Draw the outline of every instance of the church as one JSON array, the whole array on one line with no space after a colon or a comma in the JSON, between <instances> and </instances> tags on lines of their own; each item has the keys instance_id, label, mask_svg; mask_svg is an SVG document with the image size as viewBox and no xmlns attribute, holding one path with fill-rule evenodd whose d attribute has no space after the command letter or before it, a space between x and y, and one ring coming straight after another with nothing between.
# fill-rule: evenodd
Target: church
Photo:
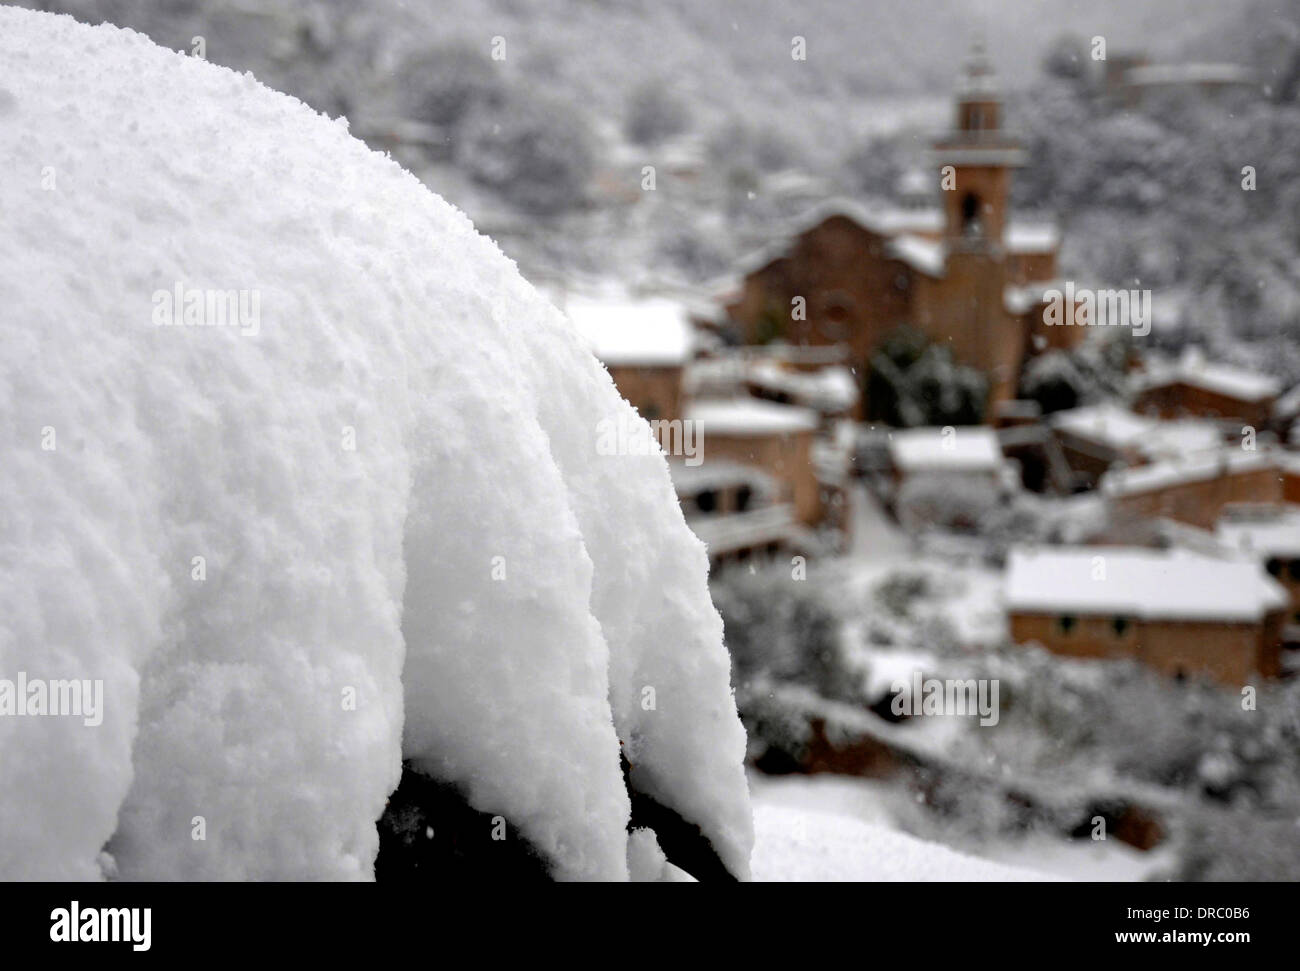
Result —
<instances>
[{"instance_id":1,"label":"church","mask_svg":"<svg viewBox=\"0 0 1300 971\"><path fill-rule=\"evenodd\" d=\"M891 332L906 325L951 350L954 360L984 372L989 384L988 416L997 404L1015 397L1022 364L1029 355L1050 348L1071 348L1083 338L1087 328L1051 327L1044 324L1045 294L1054 284L1059 240L1054 226L1016 221L1008 210L1012 171L1025 163L1025 150L1003 126L1003 106L989 59L978 45L965 65L957 94L954 128L936 139L930 158L938 204L923 196L910 204L872 207L849 200L833 200L804 217L779 252L767 252L748 271L725 309L746 344L780 340L793 345L844 345L861 381L867 376L869 358Z\"/></svg>"}]
</instances>

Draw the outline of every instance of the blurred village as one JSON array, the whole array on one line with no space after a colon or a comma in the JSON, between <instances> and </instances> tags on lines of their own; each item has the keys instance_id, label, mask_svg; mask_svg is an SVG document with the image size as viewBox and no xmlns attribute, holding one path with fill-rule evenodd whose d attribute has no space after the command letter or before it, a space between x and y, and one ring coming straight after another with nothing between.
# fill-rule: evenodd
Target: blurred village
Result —
<instances>
[{"instance_id":1,"label":"blurred village","mask_svg":"<svg viewBox=\"0 0 1300 971\"><path fill-rule=\"evenodd\" d=\"M1059 278L1059 225L1014 212L1010 187L1026 153L1009 124L991 62L978 44L962 69L950 129L935 136L927 169L905 171L892 200L819 199L734 271L698 288L553 287L550 292L609 370L620 391L657 430L686 519L708 549L716 600L725 617L755 764L765 774L828 777L815 798L828 798L1010 862L1041 866L1045 855L1074 877L1296 877L1297 692L1285 687L1300 669L1300 388L1250 369L1218 363L1193 343L1174 352L1147 344L1140 291ZM1250 88L1248 72L1234 66L1151 67L1129 57L1110 62L1098 97L1128 109L1171 92L1209 101ZM895 715L898 683L924 676L1002 679L1007 720L1002 729ZM834 779L880 779L889 795L872 799ZM672 162L663 177L691 180L689 162ZM1080 394L1077 372L1090 373L1099 392ZM1041 838L1042 832L1073 839L1082 853ZM1121 847L1099 851L1098 829Z\"/></svg>"}]
</instances>

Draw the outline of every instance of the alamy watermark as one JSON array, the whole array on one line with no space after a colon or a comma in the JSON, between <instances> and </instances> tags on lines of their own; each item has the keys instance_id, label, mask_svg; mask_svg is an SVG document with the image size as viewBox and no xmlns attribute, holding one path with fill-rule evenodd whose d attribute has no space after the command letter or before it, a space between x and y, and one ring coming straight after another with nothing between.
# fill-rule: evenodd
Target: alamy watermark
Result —
<instances>
[{"instance_id":1,"label":"alamy watermark","mask_svg":"<svg viewBox=\"0 0 1300 971\"><path fill-rule=\"evenodd\" d=\"M1086 288L1076 288L1072 281L1067 281L1064 292L1055 288L1044 291L1043 321L1048 326L1126 326L1131 328L1134 336L1143 337L1150 333L1152 314L1152 295L1150 290L1094 290Z\"/></svg>"},{"instance_id":2,"label":"alamy watermark","mask_svg":"<svg viewBox=\"0 0 1300 971\"><path fill-rule=\"evenodd\" d=\"M98 727L103 721L103 680L73 679L48 680L28 677L26 672L19 671L16 680L0 679L0 717L9 716L23 717L30 716L82 717L85 727Z\"/></svg>"},{"instance_id":3,"label":"alamy watermark","mask_svg":"<svg viewBox=\"0 0 1300 971\"><path fill-rule=\"evenodd\" d=\"M55 908L50 914L51 926L49 936L52 942L114 942L131 943L133 951L140 952L151 950L151 907L98 908L81 906L78 900L72 900L68 907Z\"/></svg>"},{"instance_id":4,"label":"alamy watermark","mask_svg":"<svg viewBox=\"0 0 1300 971\"><path fill-rule=\"evenodd\" d=\"M683 457L685 465L693 467L698 466L703 462L703 424L698 421L678 419L668 420L655 419L646 421L621 412L618 417L601 419L596 425L597 438L596 449L598 455L649 455L657 448L667 455Z\"/></svg>"},{"instance_id":5,"label":"alamy watermark","mask_svg":"<svg viewBox=\"0 0 1300 971\"><path fill-rule=\"evenodd\" d=\"M948 679L924 678L919 670L914 672L910 682L905 679L897 679L890 684L894 697L891 702L891 712L897 716L980 715L980 726L996 726L999 721L999 681L995 679Z\"/></svg>"},{"instance_id":6,"label":"alamy watermark","mask_svg":"<svg viewBox=\"0 0 1300 971\"><path fill-rule=\"evenodd\" d=\"M260 290L254 289L229 290L188 288L181 282L176 282L171 290L156 290L152 296L152 321L158 326L238 327L242 336L256 336L260 331Z\"/></svg>"}]
</instances>

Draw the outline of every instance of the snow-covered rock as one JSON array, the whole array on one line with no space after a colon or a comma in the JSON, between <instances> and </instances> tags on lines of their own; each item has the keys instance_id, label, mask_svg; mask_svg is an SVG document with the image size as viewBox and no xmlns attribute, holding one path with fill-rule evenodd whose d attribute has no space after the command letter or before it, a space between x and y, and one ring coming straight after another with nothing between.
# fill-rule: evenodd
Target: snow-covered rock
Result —
<instances>
[{"instance_id":1,"label":"snow-covered rock","mask_svg":"<svg viewBox=\"0 0 1300 971\"><path fill-rule=\"evenodd\" d=\"M333 122L235 72L155 46L141 34L0 7L0 450L0 677L103 679L102 725L67 717L0 717L0 878L97 879L108 865L124 878L370 878L377 848L376 826L403 760L460 789L476 810L500 814L565 878L627 878L629 804L619 749L633 788L698 826L731 873L747 877L752 827L721 623L708 598L706 553L684 524L662 456L597 455L601 419L639 420L568 324L464 216ZM236 326L214 324L218 291L244 310ZM642 836L632 858L652 865Z\"/></svg>"}]
</instances>

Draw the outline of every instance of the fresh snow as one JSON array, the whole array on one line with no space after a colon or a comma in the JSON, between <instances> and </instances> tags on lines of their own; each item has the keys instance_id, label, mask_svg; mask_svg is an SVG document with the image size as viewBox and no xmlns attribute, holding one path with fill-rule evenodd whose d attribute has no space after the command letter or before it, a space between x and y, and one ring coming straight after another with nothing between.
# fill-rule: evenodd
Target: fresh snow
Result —
<instances>
[{"instance_id":1,"label":"fresh snow","mask_svg":"<svg viewBox=\"0 0 1300 971\"><path fill-rule=\"evenodd\" d=\"M1100 491L1105 495L1115 497L1140 494L1181 484L1214 479L1226 474L1236 474L1259 470L1278 464L1280 458L1270 450L1248 451L1226 446L1163 458L1145 465L1112 469L1103 474L1099 484Z\"/></svg>"},{"instance_id":2,"label":"fresh snow","mask_svg":"<svg viewBox=\"0 0 1300 971\"><path fill-rule=\"evenodd\" d=\"M1268 507L1257 510L1230 506L1216 524L1215 536L1221 543L1246 555L1256 557L1281 557L1292 558L1300 556L1300 511L1290 504L1279 507Z\"/></svg>"},{"instance_id":3,"label":"fresh snow","mask_svg":"<svg viewBox=\"0 0 1300 971\"><path fill-rule=\"evenodd\" d=\"M1060 235L1057 227L1049 223L1029 223L1012 220L1007 227L1004 242L1010 252L1025 253L1049 252L1059 247Z\"/></svg>"},{"instance_id":4,"label":"fresh snow","mask_svg":"<svg viewBox=\"0 0 1300 971\"><path fill-rule=\"evenodd\" d=\"M1139 444L1159 422L1155 419L1138 415L1116 404L1106 403L1056 412L1049 419L1054 428L1092 439L1114 448L1124 448Z\"/></svg>"},{"instance_id":5,"label":"fresh snow","mask_svg":"<svg viewBox=\"0 0 1300 971\"><path fill-rule=\"evenodd\" d=\"M1173 364L1156 360L1150 362L1148 371L1137 376L1134 383L1137 390L1162 387L1178 383L1185 383L1241 401L1255 402L1275 397L1282 392L1281 383L1273 377L1206 360L1198 348L1190 348Z\"/></svg>"},{"instance_id":6,"label":"fresh snow","mask_svg":"<svg viewBox=\"0 0 1300 971\"><path fill-rule=\"evenodd\" d=\"M0 718L0 878L98 879L104 845L123 879L370 879L377 847L376 824L405 758L464 790L474 808L504 815L565 878L628 878L628 803L618 758L623 747L635 785L701 828L732 872L746 877L753 831L742 762L746 740L732 701L721 623L708 598L706 552L684 524L663 456L599 456L596 425L618 414L639 421L572 328L465 217L333 122L246 76L155 46L139 33L0 7L0 209L6 216L0 244L0 411L5 460L0 463L0 676L104 679L105 715L98 729L69 718ZM257 292L258 327L160 325L152 295L176 287ZM207 839L191 838L201 816Z\"/></svg>"},{"instance_id":7,"label":"fresh snow","mask_svg":"<svg viewBox=\"0 0 1300 971\"><path fill-rule=\"evenodd\" d=\"M763 804L755 806L754 880L763 881L842 881L929 882L941 881L998 882L1051 881L1055 878L1037 872L985 861L846 815Z\"/></svg>"},{"instance_id":8,"label":"fresh snow","mask_svg":"<svg viewBox=\"0 0 1300 971\"><path fill-rule=\"evenodd\" d=\"M650 366L681 366L690 358L694 344L693 330L681 306L671 301L657 298L640 301L597 300L574 298L564 304L566 314L598 358L607 365Z\"/></svg>"},{"instance_id":9,"label":"fresh snow","mask_svg":"<svg viewBox=\"0 0 1300 971\"><path fill-rule=\"evenodd\" d=\"M826 412L846 411L856 403L859 393L857 382L849 368L842 366L830 366L811 371L798 371L786 369L774 362L763 361L755 364L750 370L747 380L768 389L787 394L801 404Z\"/></svg>"},{"instance_id":10,"label":"fresh snow","mask_svg":"<svg viewBox=\"0 0 1300 971\"><path fill-rule=\"evenodd\" d=\"M739 397L732 399L707 399L694 401L686 410L686 418L699 425L707 448L708 434L718 434L740 436L761 436L789 434L816 430L818 423L816 413L806 408L778 404L755 398Z\"/></svg>"},{"instance_id":11,"label":"fresh snow","mask_svg":"<svg viewBox=\"0 0 1300 971\"><path fill-rule=\"evenodd\" d=\"M812 872L821 862L815 837L820 827L809 825L809 814L828 814L881 830L899 830L900 803L916 798L906 787L885 780L844 777L828 774L769 777L753 774L750 782L757 817L766 818L774 810L786 812L793 821L786 830L759 827L755 875L764 878L793 879L798 872ZM1016 870L1018 879L1094 880L1116 882L1150 880L1176 861L1167 845L1145 853L1116 840L1069 839L1042 833L1031 833L1025 836L1009 835L983 839L976 845L957 852L964 873L972 854L982 862L980 879L1005 879L1007 866ZM918 849L917 838L903 837L914 853L897 853L885 848L880 861L892 863L895 875L878 879L911 880L917 861L942 865L943 855L926 853L934 847L927 841ZM844 869L867 867L866 861L852 861ZM771 872L765 868L768 860L774 864ZM956 872L951 879L967 879Z\"/></svg>"},{"instance_id":12,"label":"fresh snow","mask_svg":"<svg viewBox=\"0 0 1300 971\"><path fill-rule=\"evenodd\" d=\"M1040 613L1120 614L1150 619L1257 621L1267 613L1284 607L1288 601L1285 590L1254 561L1205 556L1184 550L1158 550L1112 547L1013 550L1008 557L1006 588L1007 610Z\"/></svg>"},{"instance_id":13,"label":"fresh snow","mask_svg":"<svg viewBox=\"0 0 1300 971\"><path fill-rule=\"evenodd\" d=\"M939 427L925 427L892 432L890 436L889 449L892 460L899 470L909 473L924 471L995 472L1003 467L1004 461L997 435L993 429L985 427L956 427L947 432Z\"/></svg>"},{"instance_id":14,"label":"fresh snow","mask_svg":"<svg viewBox=\"0 0 1300 971\"><path fill-rule=\"evenodd\" d=\"M938 277L944 274L946 263L946 249L943 243L915 235L902 235L890 240L887 248L890 255L902 260L914 268L931 276Z\"/></svg>"},{"instance_id":15,"label":"fresh snow","mask_svg":"<svg viewBox=\"0 0 1300 971\"><path fill-rule=\"evenodd\" d=\"M1116 450L1132 449L1149 459L1176 458L1216 448L1224 441L1221 431L1213 421L1196 419L1162 420L1134 413L1118 405L1103 403L1053 413L1050 419L1053 428L1096 442Z\"/></svg>"}]
</instances>

